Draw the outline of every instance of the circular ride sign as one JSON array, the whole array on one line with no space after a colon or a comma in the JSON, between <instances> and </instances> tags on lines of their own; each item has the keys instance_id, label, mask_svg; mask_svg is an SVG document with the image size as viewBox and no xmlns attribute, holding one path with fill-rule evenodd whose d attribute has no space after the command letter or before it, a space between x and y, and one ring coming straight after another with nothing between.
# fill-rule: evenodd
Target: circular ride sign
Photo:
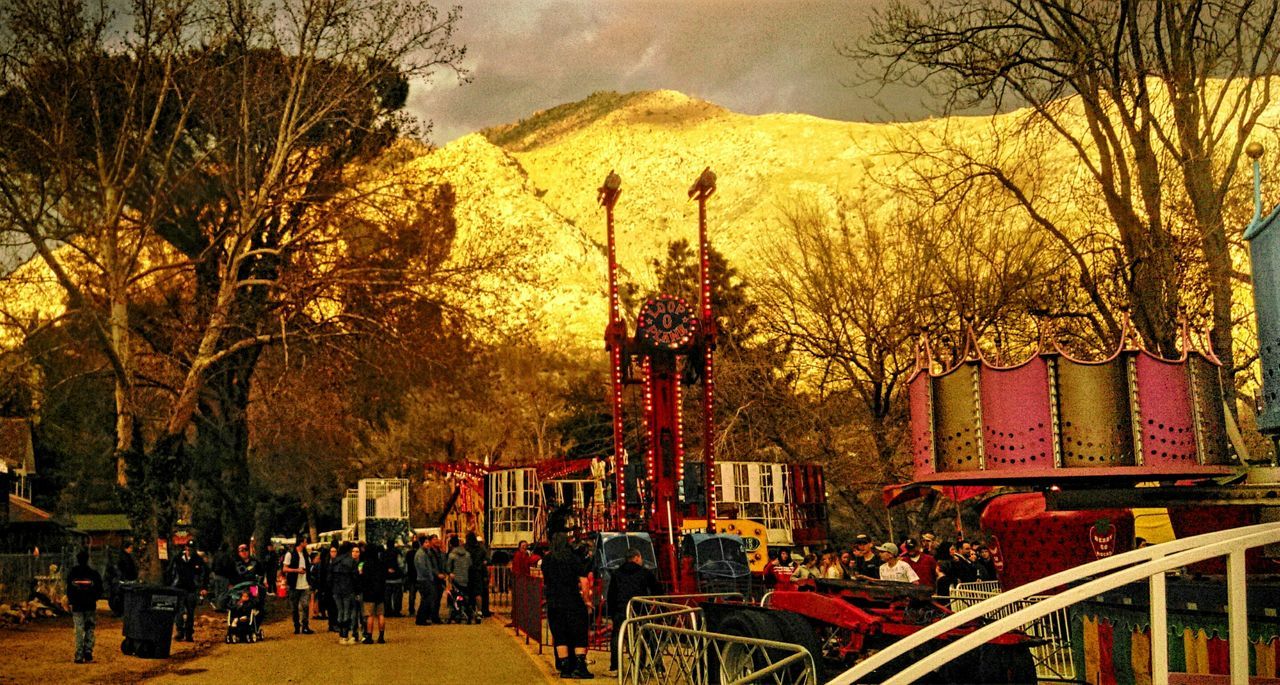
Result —
<instances>
[{"instance_id":1,"label":"circular ride sign","mask_svg":"<svg viewBox=\"0 0 1280 685\"><path fill-rule=\"evenodd\" d=\"M676 350L688 346L696 334L698 321L691 309L683 299L667 295L660 295L646 301L640 310L636 336L646 344L659 349Z\"/></svg>"}]
</instances>

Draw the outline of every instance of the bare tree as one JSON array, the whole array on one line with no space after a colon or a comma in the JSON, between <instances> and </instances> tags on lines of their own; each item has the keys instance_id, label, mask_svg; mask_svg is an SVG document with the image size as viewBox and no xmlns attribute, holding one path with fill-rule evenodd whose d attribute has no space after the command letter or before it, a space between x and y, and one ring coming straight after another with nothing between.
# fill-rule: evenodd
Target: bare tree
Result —
<instances>
[{"instance_id":1,"label":"bare tree","mask_svg":"<svg viewBox=\"0 0 1280 685\"><path fill-rule=\"evenodd\" d=\"M193 25L191 0L139 0L124 31L112 28L114 18L104 5L16 0L4 9L0 68L4 88L0 160L0 233L9 233L8 242L36 253L64 290L72 309L86 318L115 379L117 481L127 484L125 456L138 447L128 300L144 277L143 251L154 244L153 230L174 177L175 149L184 133L192 102L175 87L180 74L199 67L185 52L185 34Z\"/></svg>"},{"instance_id":2,"label":"bare tree","mask_svg":"<svg viewBox=\"0 0 1280 685\"><path fill-rule=\"evenodd\" d=\"M862 481L873 487L898 480L904 463L899 450L906 418L901 389L914 367L913 342L925 326L926 303L932 295L926 272L921 266L919 253L905 231L878 221L865 203L853 211L839 211L834 217L814 202L799 201L783 208L781 240L769 249L763 261L770 271L758 280L759 301L769 327L792 343L794 350L816 362L807 372L810 383L824 390L824 401L843 393L856 399L863 430L863 447L827 445L826 452L845 451L839 463L846 463L858 453Z\"/></svg>"},{"instance_id":3,"label":"bare tree","mask_svg":"<svg viewBox=\"0 0 1280 685\"><path fill-rule=\"evenodd\" d=\"M896 3L876 16L868 39L848 53L883 68L880 78L925 83L943 97L947 111L988 107L997 110L1026 106L1033 115L1023 118L1025 135L1050 135L1068 145L1089 176L1117 233L1126 266L1122 277L1133 322L1146 343L1164 354L1175 353L1180 291L1177 236L1169 212L1181 197L1190 203L1194 241L1204 261L1212 295L1213 345L1224 362L1225 380L1231 381L1239 368L1233 359L1232 263L1224 214L1244 146L1272 98L1272 80L1280 55L1280 44L1272 39L1280 4L1272 0L1137 1L1093 2L1070 0L930 0L924 3ZM974 174L997 180L1043 229L1062 235L1070 233L1048 219L1012 173L997 164L971 168Z\"/></svg>"},{"instance_id":4,"label":"bare tree","mask_svg":"<svg viewBox=\"0 0 1280 685\"><path fill-rule=\"evenodd\" d=\"M862 525L889 532L879 494L882 487L909 479L909 459L903 444L908 430L905 383L916 368L915 344L925 332L957 361L970 330L995 347L996 358L1019 360L1038 342L1010 323L1028 321L1044 295L1040 288L1061 260L1049 241L1017 239L1021 228L998 220L998 204L976 212L971 205L884 206L865 192L855 204L847 199L832 210L803 200L783 208L779 241L763 257L769 269L759 281L759 303L767 328L789 342L796 358L813 360L794 379L793 401L813 405L800 411L778 446L787 452L801 448L819 457L844 482L862 484L839 492L845 505L863 517Z\"/></svg>"},{"instance_id":5,"label":"bare tree","mask_svg":"<svg viewBox=\"0 0 1280 685\"><path fill-rule=\"evenodd\" d=\"M360 263L359 236L348 232L364 205L367 224L382 225L374 199L397 184L362 185L357 174L414 124L402 112L410 79L430 77L436 70L456 71L463 51L451 41L458 12L443 14L427 3L386 0L288 0L282 3L234 2L206 6L198 21L188 20L187 5L139 0L132 9L133 28L112 34L112 16L78 2L15 4L7 13L5 102L17 115L9 129L35 134L25 148L9 135L3 162L23 172L6 186L4 228L25 234L77 308L98 322L102 308L121 323L95 326L125 397L118 412L129 415L127 398L135 383L127 332L144 339L151 355L168 359L170 402L152 426L118 427L118 443L128 446L129 490L150 535L167 527L196 417L203 432L222 424L229 432L216 438L246 467L248 389L261 348L300 335L345 336L358 326L339 327L344 312L335 298L353 281L396 281L406 288L427 288L452 269L431 256L447 253L452 237L424 252L411 269L379 270ZM127 322L128 286L165 280L171 320ZM451 195L429 195L448 213Z\"/></svg>"}]
</instances>

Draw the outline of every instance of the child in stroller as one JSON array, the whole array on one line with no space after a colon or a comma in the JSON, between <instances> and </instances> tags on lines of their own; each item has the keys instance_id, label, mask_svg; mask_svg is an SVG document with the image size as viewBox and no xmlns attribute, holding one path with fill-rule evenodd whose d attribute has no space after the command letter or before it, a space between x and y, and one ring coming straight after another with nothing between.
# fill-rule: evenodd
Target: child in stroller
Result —
<instances>
[{"instance_id":1,"label":"child in stroller","mask_svg":"<svg viewBox=\"0 0 1280 685\"><path fill-rule=\"evenodd\" d=\"M450 582L447 589L447 599L450 612L447 623L479 623L480 619L472 605L467 588L461 587L454 582Z\"/></svg>"},{"instance_id":2,"label":"child in stroller","mask_svg":"<svg viewBox=\"0 0 1280 685\"><path fill-rule=\"evenodd\" d=\"M226 643L241 642L255 642L262 639L261 616L265 598L266 588L255 580L238 583L230 587L225 601L227 612L227 629L225 639Z\"/></svg>"}]
</instances>

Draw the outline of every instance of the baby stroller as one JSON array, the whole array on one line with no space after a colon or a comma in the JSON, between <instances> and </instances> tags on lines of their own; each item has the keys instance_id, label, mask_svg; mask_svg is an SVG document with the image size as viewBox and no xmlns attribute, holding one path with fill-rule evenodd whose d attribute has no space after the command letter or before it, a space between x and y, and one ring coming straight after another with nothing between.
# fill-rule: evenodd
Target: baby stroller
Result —
<instances>
[{"instance_id":1,"label":"baby stroller","mask_svg":"<svg viewBox=\"0 0 1280 685\"><path fill-rule=\"evenodd\" d=\"M227 629L225 639L225 643L242 642L255 642L264 638L261 626L262 612L265 600L266 588L256 581L247 581L230 586L225 601L227 612Z\"/></svg>"},{"instance_id":2,"label":"baby stroller","mask_svg":"<svg viewBox=\"0 0 1280 685\"><path fill-rule=\"evenodd\" d=\"M470 598L466 588L461 587L454 583L450 583L447 589L447 596L449 611L448 623L479 623L480 619L471 605Z\"/></svg>"}]
</instances>

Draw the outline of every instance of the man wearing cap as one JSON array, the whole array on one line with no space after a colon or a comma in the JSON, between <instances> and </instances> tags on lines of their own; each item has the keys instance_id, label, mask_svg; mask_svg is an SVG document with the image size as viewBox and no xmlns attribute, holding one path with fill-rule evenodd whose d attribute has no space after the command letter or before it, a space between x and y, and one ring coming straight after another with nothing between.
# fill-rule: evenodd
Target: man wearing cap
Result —
<instances>
[{"instance_id":1,"label":"man wearing cap","mask_svg":"<svg viewBox=\"0 0 1280 685\"><path fill-rule=\"evenodd\" d=\"M240 544L237 549L237 557L235 563L237 578L236 582L260 581L262 577L257 560L253 558L247 544Z\"/></svg>"},{"instance_id":2,"label":"man wearing cap","mask_svg":"<svg viewBox=\"0 0 1280 685\"><path fill-rule=\"evenodd\" d=\"M866 580L873 580L878 579L881 562L869 536L865 534L858 534L854 540L853 569L855 578Z\"/></svg>"},{"instance_id":3,"label":"man wearing cap","mask_svg":"<svg viewBox=\"0 0 1280 685\"><path fill-rule=\"evenodd\" d=\"M878 570L879 580L910 583L920 583L920 578L909 564L898 557L898 549L893 543L887 542L875 548L882 563Z\"/></svg>"},{"instance_id":4,"label":"man wearing cap","mask_svg":"<svg viewBox=\"0 0 1280 685\"><path fill-rule=\"evenodd\" d=\"M193 641L195 611L199 597L207 593L205 588L207 575L205 563L196 550L194 542L190 541L184 546L181 554L170 563L171 586L183 592L175 617L176 636L175 641Z\"/></svg>"},{"instance_id":5,"label":"man wearing cap","mask_svg":"<svg viewBox=\"0 0 1280 685\"><path fill-rule=\"evenodd\" d=\"M905 543L906 551L902 559L910 566L918 578L918 582L929 587L934 587L937 579L937 567L936 560L929 554L923 551L919 541L915 538L908 538Z\"/></svg>"},{"instance_id":6,"label":"man wearing cap","mask_svg":"<svg viewBox=\"0 0 1280 685\"><path fill-rule=\"evenodd\" d=\"M937 549L940 543L940 542L934 534L927 532L921 535L921 540L923 544L923 551L932 556L937 557Z\"/></svg>"}]
</instances>

